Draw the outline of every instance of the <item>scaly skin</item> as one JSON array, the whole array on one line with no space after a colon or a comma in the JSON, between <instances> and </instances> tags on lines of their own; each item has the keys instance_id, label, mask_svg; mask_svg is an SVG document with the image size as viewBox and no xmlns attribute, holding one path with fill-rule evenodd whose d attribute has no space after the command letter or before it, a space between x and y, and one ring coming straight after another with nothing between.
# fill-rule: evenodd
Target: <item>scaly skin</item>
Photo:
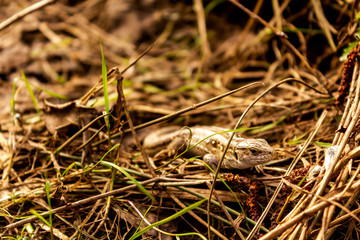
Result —
<instances>
[{"instance_id":1,"label":"scaly skin","mask_svg":"<svg viewBox=\"0 0 360 240\"><path fill-rule=\"evenodd\" d=\"M210 135L229 130L224 128L209 126L196 126L191 128L169 127L160 129L150 134L145 138L143 146L148 153L153 156L154 155L162 150L170 151L183 150L194 145L200 141L203 140L203 141L188 151L186 155L195 156L199 156L203 157L204 161L211 165L212 168L217 165L223 153L225 147L231 134L231 132L219 134L209 137ZM271 161L274 151L272 147L263 139L247 139L239 137L235 135L229 147L222 163L221 168L228 169L245 169Z\"/></svg>"}]
</instances>

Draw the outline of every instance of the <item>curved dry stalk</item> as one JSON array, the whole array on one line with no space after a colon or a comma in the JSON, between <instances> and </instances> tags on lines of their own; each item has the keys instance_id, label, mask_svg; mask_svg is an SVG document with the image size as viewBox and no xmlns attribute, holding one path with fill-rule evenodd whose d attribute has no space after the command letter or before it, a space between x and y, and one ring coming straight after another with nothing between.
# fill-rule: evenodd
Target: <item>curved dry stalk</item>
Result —
<instances>
[{"instance_id":1,"label":"curved dry stalk","mask_svg":"<svg viewBox=\"0 0 360 240\"><path fill-rule=\"evenodd\" d=\"M359 102L360 96L360 74L358 75L359 64L356 60L355 70L353 74L352 79L349 96L343 116L338 129L341 129L337 133L333 141L333 146L337 145L338 149L330 165L326 171L324 176L320 181L316 182L312 190L313 196L309 195L298 202L291 213L286 217L286 223L281 224L274 230L269 233L271 237L264 237L264 239L268 239L274 237L272 232L282 228L284 224L291 222L299 216L307 216L309 209L314 209L314 205L319 206L317 199L323 199L323 193L334 173L344 168L345 164L352 159L360 155L360 147L356 148L340 159L340 158L352 132L357 123L360 116L360 106ZM300 238L302 239L311 232L315 225L320 220L322 212L322 223L321 228L318 234L317 239L329 238L335 230L337 228L333 228L329 233L328 229L335 209L336 204L329 205L319 209L315 215L306 217L309 221L313 217L311 224L307 221L298 222L297 225L293 225L286 230L284 229L281 238L293 238L298 237L299 232L301 229ZM353 185L354 178L357 174L353 174L351 180L345 185L349 172L346 167L339 176L329 193L331 193L337 188L343 185L344 187L344 191L338 194L338 198L344 198L340 195L347 193L346 190L350 189ZM349 199L345 207L349 206L354 202ZM352 191L357 195L359 191ZM307 208L301 212L298 210ZM351 213L353 218L357 217ZM346 128L345 132L340 131Z\"/></svg>"},{"instance_id":2,"label":"curved dry stalk","mask_svg":"<svg viewBox=\"0 0 360 240\"><path fill-rule=\"evenodd\" d=\"M211 53L210 47L209 43L207 39L207 31L205 17L204 9L203 4L201 0L195 0L194 3L194 9L196 13L197 19L197 25L198 25L201 44L202 53L202 57L203 59L207 59L210 57Z\"/></svg>"},{"instance_id":3,"label":"curved dry stalk","mask_svg":"<svg viewBox=\"0 0 360 240\"><path fill-rule=\"evenodd\" d=\"M206 221L205 221L192 211L187 212L193 217L200 223L205 226L206 226L210 227L211 231L215 233L218 237L224 240L227 240L228 238L222 234L217 230L214 227L207 225ZM168 193L171 198L182 208L186 208L186 205L181 202L174 194Z\"/></svg>"},{"instance_id":4,"label":"curved dry stalk","mask_svg":"<svg viewBox=\"0 0 360 240\"><path fill-rule=\"evenodd\" d=\"M351 101L347 101L346 104L343 114L343 116L338 127L338 131L337 131L335 136L333 140L333 145L339 145L340 137L342 137L344 133L343 133L342 129L347 128L348 125L351 120L351 119L350 109L352 109L352 106ZM355 82L354 75L353 74L351 84L350 83L350 88L349 92L351 93L354 92L355 86ZM357 60L354 67L354 72L358 72L359 64Z\"/></svg>"},{"instance_id":5,"label":"curved dry stalk","mask_svg":"<svg viewBox=\"0 0 360 240\"><path fill-rule=\"evenodd\" d=\"M348 209L358 200L359 192L360 194L360 189L354 192L354 193L349 199L344 206L345 207ZM328 224L327 222L327 228L330 228L331 226L331 218L334 212L335 207L333 206L330 207L332 211L326 216L325 214L323 215L327 217ZM334 227L330 229L323 229L326 230L326 239L330 239L331 237L335 232L337 228L338 227ZM342 210L336 217L337 220L346 214L350 217L356 216L356 212L355 214L354 211L350 213L344 213L346 212ZM347 184L345 188L350 185L355 178L355 176L357 176L360 170L360 165L358 165L358 167L356 171L350 181L349 184Z\"/></svg>"},{"instance_id":6,"label":"curved dry stalk","mask_svg":"<svg viewBox=\"0 0 360 240\"><path fill-rule=\"evenodd\" d=\"M72 136L60 146L52 153L55 155L58 153L65 147L69 144L78 136L88 129L93 124L100 119L108 115L109 114L104 114L102 115L97 117L85 126Z\"/></svg>"},{"instance_id":7,"label":"curved dry stalk","mask_svg":"<svg viewBox=\"0 0 360 240\"><path fill-rule=\"evenodd\" d=\"M214 190L214 195L217 200L219 203L223 212L224 212L227 218L233 226L234 230L240 239L245 240L245 238L236 225L235 221L234 220L231 216L229 212L226 208L224 203L217 192L215 191ZM206 181L206 184L210 190L211 186L211 185L209 181Z\"/></svg>"},{"instance_id":8,"label":"curved dry stalk","mask_svg":"<svg viewBox=\"0 0 360 240\"><path fill-rule=\"evenodd\" d=\"M101 212L105 212L104 213L101 220L98 224L94 232L92 232L93 237L95 234L96 236L96 234L101 228L104 224L105 222L108 218L109 213L111 206L111 196L108 196L107 199L106 204L107 205L102 208L105 208L105 211L101 210ZM101 213L98 213L98 217L100 214ZM99 219L94 220L96 221Z\"/></svg>"},{"instance_id":9,"label":"curved dry stalk","mask_svg":"<svg viewBox=\"0 0 360 240\"><path fill-rule=\"evenodd\" d=\"M258 85L263 85L263 83L259 82L254 82L230 91L199 103L193 105L185 108L181 110L175 112L153 120L136 126L132 129L136 130L144 128L152 125L158 123L177 117L187 112L191 111L208 104L221 99L225 97L235 93L241 90ZM111 136L112 139L120 136L125 133L128 133L132 130L129 128L120 133L116 133L112 135ZM93 144L93 146L96 146L106 141L107 141L107 139L103 139Z\"/></svg>"},{"instance_id":10,"label":"curved dry stalk","mask_svg":"<svg viewBox=\"0 0 360 240\"><path fill-rule=\"evenodd\" d=\"M265 95L271 91L273 89L279 86L284 83L294 81L302 84L317 92L324 94L326 94L309 85L301 80L293 78L287 78L271 86L262 93L248 106L239 119L237 123L234 128L234 130L236 130L240 125L242 121L246 115L255 104L257 102ZM226 153L235 134L235 131L230 135L230 137L221 157L216 170L215 174L214 179L216 179L220 170L220 167L222 163ZM251 239L253 234L255 233L265 217L267 213L264 212L261 216L249 235L247 239ZM208 199L209 199L207 209L208 212L207 217L208 223L210 227L210 201L212 194L214 190L215 184L216 181L213 181L213 182ZM268 205L268 210L269 210L272 204L272 203ZM208 227L208 233L210 237L210 231ZM279 190L280 192L280 187Z\"/></svg>"},{"instance_id":11,"label":"curved dry stalk","mask_svg":"<svg viewBox=\"0 0 360 240\"><path fill-rule=\"evenodd\" d=\"M30 6L15 14L9 18L2 22L1 21L0 27L0 31L9 26L13 23L29 14L46 6L47 5L52 4L56 1L54 0L42 0L44 1L37 2Z\"/></svg>"},{"instance_id":12,"label":"curved dry stalk","mask_svg":"<svg viewBox=\"0 0 360 240\"><path fill-rule=\"evenodd\" d=\"M53 214L57 213L62 212L69 209L75 208L82 205L101 199L105 198L109 196L113 196L123 192L126 191L137 188L137 184L133 184L129 186L128 186L101 194L97 195L68 204L51 210L52 215ZM34 221L38 219L38 217L37 216L33 216L5 226L4 229L6 230L10 230L12 229ZM145 185L156 182L164 181L167 179L160 177L150 179L139 183L142 185ZM48 211L41 214L39 215L44 216L45 216L49 215L50 211Z\"/></svg>"},{"instance_id":13,"label":"curved dry stalk","mask_svg":"<svg viewBox=\"0 0 360 240\"><path fill-rule=\"evenodd\" d=\"M355 94L355 98L349 97L347 102L351 102L349 111L347 116L343 117L348 119L345 120L344 126L346 126L346 130L344 134L341 135L341 139L338 140L339 148L326 172L324 177L323 177L321 182L319 182L317 186L319 186L314 198L313 198L308 207L310 207L314 204L316 200L316 196L322 195L332 176L334 172L338 169L340 169L335 166L340 162L343 166L351 159L349 158L345 159L348 161L339 161L340 157L343 153L344 148L347 143L349 138L352 133L354 128L358 121L360 114L360 106L359 102L360 94L360 75L358 75L358 79L355 78L357 71L353 71L353 78L352 76L353 81L357 81L356 85ZM330 219L333 213L333 211L328 212L328 209L324 215L324 219ZM346 178L341 173L339 177L345 179L341 182L344 182ZM339 185L335 185L335 187Z\"/></svg>"},{"instance_id":14,"label":"curved dry stalk","mask_svg":"<svg viewBox=\"0 0 360 240\"><path fill-rule=\"evenodd\" d=\"M248 9L244 6L238 2L237 2L234 0L227 0L229 1L233 4L238 7L250 16L250 17L255 19L265 26L272 30L277 36L283 38L287 38L287 36L285 33L278 29L274 27L267 22L259 16Z\"/></svg>"},{"instance_id":15,"label":"curved dry stalk","mask_svg":"<svg viewBox=\"0 0 360 240\"><path fill-rule=\"evenodd\" d=\"M324 13L323 9L321 5L321 1L319 0L311 0L312 4L314 8L315 14L318 19L320 24L319 24L322 29L323 29L325 37L326 37L331 48L334 53L337 49L337 47L336 47L333 39L331 33L331 26L329 22L327 20Z\"/></svg>"},{"instance_id":16,"label":"curved dry stalk","mask_svg":"<svg viewBox=\"0 0 360 240\"><path fill-rule=\"evenodd\" d=\"M156 178L156 174L154 169L150 162L149 158L147 154L140 143L140 141L137 136L136 132L134 128L133 122L128 109L128 105L123 91L123 87L122 82L123 84L123 78L121 74L118 69L116 69L114 74L116 75L114 77L117 81L118 101L117 104L122 106L117 106L118 109L123 109L129 126L135 142L137 146L140 151L145 162L151 175Z\"/></svg>"},{"instance_id":17,"label":"curved dry stalk","mask_svg":"<svg viewBox=\"0 0 360 240\"><path fill-rule=\"evenodd\" d=\"M283 224L279 226L262 237L261 236L260 240L267 240L274 239L287 230L296 224L302 222L307 219L314 217L315 214L319 211L330 205L329 202L322 201L318 203L317 203L310 208L307 209L300 214L298 214L293 218L287 221ZM349 191L345 194L344 195L342 191L332 196L326 197L328 200L333 201L341 201L346 198L352 196L355 190L356 191L360 186L360 180L358 180L350 187Z\"/></svg>"},{"instance_id":18,"label":"curved dry stalk","mask_svg":"<svg viewBox=\"0 0 360 240\"><path fill-rule=\"evenodd\" d=\"M349 214L355 219L359 222L360 222L360 219L355 215L348 209L342 205L336 202L326 198L319 195L315 196L323 201L328 202L328 203L338 207L344 211ZM287 185L289 186L296 191L309 195L313 195L312 193L304 189L303 189L296 185L291 183L285 179L283 177L283 182ZM345 188L340 194L341 197L341 193L344 194L350 188L351 184L348 184ZM357 172L359 172L359 167L358 170Z\"/></svg>"},{"instance_id":19,"label":"curved dry stalk","mask_svg":"<svg viewBox=\"0 0 360 240\"><path fill-rule=\"evenodd\" d=\"M88 102L91 97L103 88L103 81L102 76L101 76L97 84L95 85L86 93L80 98L74 101L78 104L83 105L84 105ZM120 75L123 75L129 68L133 66L146 54L151 50L156 43L157 43L158 39L157 39L144 51L132 62L127 66L120 72ZM109 80L108 84L112 83L115 80L117 80L113 75L119 72L119 67L113 67L107 72L107 76Z\"/></svg>"}]
</instances>

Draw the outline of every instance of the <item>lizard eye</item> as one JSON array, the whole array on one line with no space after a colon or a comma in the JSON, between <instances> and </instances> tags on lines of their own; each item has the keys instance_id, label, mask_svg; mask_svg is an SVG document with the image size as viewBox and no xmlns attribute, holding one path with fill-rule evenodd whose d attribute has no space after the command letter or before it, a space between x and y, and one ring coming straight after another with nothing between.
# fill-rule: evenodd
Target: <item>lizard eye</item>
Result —
<instances>
[{"instance_id":1,"label":"lizard eye","mask_svg":"<svg viewBox=\"0 0 360 240\"><path fill-rule=\"evenodd\" d=\"M249 148L249 149L252 154L256 154L258 151L257 150L253 148Z\"/></svg>"},{"instance_id":2,"label":"lizard eye","mask_svg":"<svg viewBox=\"0 0 360 240\"><path fill-rule=\"evenodd\" d=\"M236 159L240 159L239 156L238 152L236 151L233 152Z\"/></svg>"}]
</instances>

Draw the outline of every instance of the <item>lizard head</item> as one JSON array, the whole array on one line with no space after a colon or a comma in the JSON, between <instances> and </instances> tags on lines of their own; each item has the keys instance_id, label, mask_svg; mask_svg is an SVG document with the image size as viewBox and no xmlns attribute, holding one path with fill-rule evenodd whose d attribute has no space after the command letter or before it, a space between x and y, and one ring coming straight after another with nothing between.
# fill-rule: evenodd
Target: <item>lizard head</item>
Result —
<instances>
[{"instance_id":1,"label":"lizard head","mask_svg":"<svg viewBox=\"0 0 360 240\"><path fill-rule=\"evenodd\" d=\"M232 169L243 169L253 167L257 165L264 164L268 162L272 159L274 152L273 148L268 144L266 140L262 139L243 139L236 141L236 144L234 144L234 148L229 152L233 152L233 156L236 158L228 159L222 163L223 168Z\"/></svg>"}]
</instances>

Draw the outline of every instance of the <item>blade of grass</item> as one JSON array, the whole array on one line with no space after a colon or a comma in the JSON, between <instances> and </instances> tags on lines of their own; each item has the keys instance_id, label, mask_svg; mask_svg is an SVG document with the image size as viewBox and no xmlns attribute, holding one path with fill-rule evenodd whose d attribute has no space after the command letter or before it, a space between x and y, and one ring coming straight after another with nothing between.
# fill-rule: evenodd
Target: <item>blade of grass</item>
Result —
<instances>
[{"instance_id":1,"label":"blade of grass","mask_svg":"<svg viewBox=\"0 0 360 240\"><path fill-rule=\"evenodd\" d=\"M52 225L52 219L51 204L50 189L49 181L47 179L45 187L46 191L47 198L49 209L49 221L51 227Z\"/></svg>"},{"instance_id":2,"label":"blade of grass","mask_svg":"<svg viewBox=\"0 0 360 240\"><path fill-rule=\"evenodd\" d=\"M92 171L96 166L100 164L107 155L120 145L121 144L115 144L111 149L106 152L98 162L93 165L91 165L87 167L82 171L81 172L77 172L70 174L66 176L64 176L65 174L69 169L69 167L67 168L63 174L61 174L61 180L63 181L67 178L69 178L75 175L82 174ZM76 162L75 163L76 165Z\"/></svg>"},{"instance_id":3,"label":"blade of grass","mask_svg":"<svg viewBox=\"0 0 360 240\"><path fill-rule=\"evenodd\" d=\"M250 131L250 134L254 134L261 133L265 131L270 130L274 128L285 120L288 116L284 116L282 117L278 120L274 122L268 124L262 127L260 127L256 129Z\"/></svg>"},{"instance_id":4,"label":"blade of grass","mask_svg":"<svg viewBox=\"0 0 360 240\"><path fill-rule=\"evenodd\" d=\"M48 90L44 89L40 87L30 83L30 85L40 91L42 91L46 93L48 95L52 97L64 100L70 100L70 98L66 96L52 92Z\"/></svg>"},{"instance_id":5,"label":"blade of grass","mask_svg":"<svg viewBox=\"0 0 360 240\"><path fill-rule=\"evenodd\" d=\"M137 207L130 201L127 202L134 208L134 209L141 218L141 221L135 233L138 232L143 222L146 222L146 224L151 225L150 223L145 217L151 208L153 206L150 206L147 210L144 215L143 215ZM191 233L193 232L188 233L184 233L178 234L170 233L162 230L156 227L154 227L155 230L163 234L170 236L177 236L175 237L183 236L187 236L196 235L200 237L202 239L206 239L205 237L200 234L196 233Z\"/></svg>"},{"instance_id":6,"label":"blade of grass","mask_svg":"<svg viewBox=\"0 0 360 240\"><path fill-rule=\"evenodd\" d=\"M182 236L190 236L194 235L198 236L202 239L206 240L206 238L205 237L198 233L192 233L194 232L186 233L176 234L167 232L160 229L156 227L154 227L155 230L161 233L169 236L173 236L177 237ZM150 223L145 217L151 208L151 206L148 208L144 215L141 213L131 201L128 201L129 203L134 209L141 218L141 221L135 233L138 232L143 222L145 222L149 225L151 225Z\"/></svg>"},{"instance_id":7,"label":"blade of grass","mask_svg":"<svg viewBox=\"0 0 360 240\"><path fill-rule=\"evenodd\" d=\"M29 223L27 224L25 224L23 228L25 230L30 234L33 235L35 230L34 231L34 227Z\"/></svg>"},{"instance_id":8,"label":"blade of grass","mask_svg":"<svg viewBox=\"0 0 360 240\"><path fill-rule=\"evenodd\" d=\"M104 94L105 110L107 115L105 119L108 121L106 121L109 135L109 139L110 137L110 118L108 114L109 114L109 101L108 90L107 71L105 60L101 38L99 38L101 52L102 64L102 72L103 88Z\"/></svg>"},{"instance_id":9,"label":"blade of grass","mask_svg":"<svg viewBox=\"0 0 360 240\"><path fill-rule=\"evenodd\" d=\"M11 102L11 106L10 113L13 118L15 115L15 97L16 87L16 83L18 80L18 78L15 78L13 84L12 93Z\"/></svg>"},{"instance_id":10,"label":"blade of grass","mask_svg":"<svg viewBox=\"0 0 360 240\"><path fill-rule=\"evenodd\" d=\"M23 71L21 70L20 70L23 80L25 83L28 91L33 102L33 103L38 115L40 115L40 110L39 112L37 101L31 87L29 82L26 77Z\"/></svg>"},{"instance_id":11,"label":"blade of grass","mask_svg":"<svg viewBox=\"0 0 360 240\"><path fill-rule=\"evenodd\" d=\"M152 205L149 206L144 215L143 216L131 201L128 201L130 204L141 217L141 221L140 221L139 225L136 230L135 233L138 232L139 232L141 226L144 221L147 223L146 219L145 218L145 217L150 210L152 206Z\"/></svg>"},{"instance_id":12,"label":"blade of grass","mask_svg":"<svg viewBox=\"0 0 360 240\"><path fill-rule=\"evenodd\" d=\"M239 205L240 208L242 213L244 214L245 218L247 218L246 215L246 214L240 201L237 197L236 195L230 187L224 180L224 179L220 177L222 176L217 176L218 178L226 187L232 194L233 196L236 200ZM215 171L204 161L202 161L203 164L214 174L215 174Z\"/></svg>"},{"instance_id":13,"label":"blade of grass","mask_svg":"<svg viewBox=\"0 0 360 240\"><path fill-rule=\"evenodd\" d=\"M5 236L5 237L2 238L5 239L12 239L17 240L17 238L9 236ZM21 237L21 239L22 239L22 238Z\"/></svg>"},{"instance_id":14,"label":"blade of grass","mask_svg":"<svg viewBox=\"0 0 360 240\"><path fill-rule=\"evenodd\" d=\"M212 10L219 5L226 2L224 1L226 0L212 0L214 1L210 1L205 7L204 10L205 16L207 16L211 10Z\"/></svg>"},{"instance_id":15,"label":"blade of grass","mask_svg":"<svg viewBox=\"0 0 360 240\"><path fill-rule=\"evenodd\" d=\"M140 183L127 172L124 169L113 163L105 161L102 161L101 164L102 165L107 167L114 168L121 172L124 175L130 179L139 189L155 203L157 202L153 196L143 187Z\"/></svg>"},{"instance_id":16,"label":"blade of grass","mask_svg":"<svg viewBox=\"0 0 360 240\"><path fill-rule=\"evenodd\" d=\"M70 164L61 175L61 177L64 177L67 173L76 163L74 162Z\"/></svg>"},{"instance_id":17,"label":"blade of grass","mask_svg":"<svg viewBox=\"0 0 360 240\"><path fill-rule=\"evenodd\" d=\"M37 210L32 209L29 211L38 218L48 226L50 227L51 226L49 222L40 214L36 211Z\"/></svg>"},{"instance_id":18,"label":"blade of grass","mask_svg":"<svg viewBox=\"0 0 360 240\"><path fill-rule=\"evenodd\" d=\"M332 146L332 144L330 143L322 142L314 141L313 143L317 145L318 146L328 148Z\"/></svg>"},{"instance_id":19,"label":"blade of grass","mask_svg":"<svg viewBox=\"0 0 360 240\"><path fill-rule=\"evenodd\" d=\"M154 227L156 227L166 223L181 216L186 213L196 208L206 201L206 199L203 199L193 204L186 208L185 208L178 212L164 219L150 225L144 228L140 231L134 234L129 240L131 240L135 239Z\"/></svg>"},{"instance_id":20,"label":"blade of grass","mask_svg":"<svg viewBox=\"0 0 360 240\"><path fill-rule=\"evenodd\" d=\"M45 189L46 189L46 193L49 209L49 222L50 226L49 224L50 229L51 239L54 239L53 229L52 212L51 202L50 191L50 187L49 182L50 181L46 180Z\"/></svg>"}]
</instances>

